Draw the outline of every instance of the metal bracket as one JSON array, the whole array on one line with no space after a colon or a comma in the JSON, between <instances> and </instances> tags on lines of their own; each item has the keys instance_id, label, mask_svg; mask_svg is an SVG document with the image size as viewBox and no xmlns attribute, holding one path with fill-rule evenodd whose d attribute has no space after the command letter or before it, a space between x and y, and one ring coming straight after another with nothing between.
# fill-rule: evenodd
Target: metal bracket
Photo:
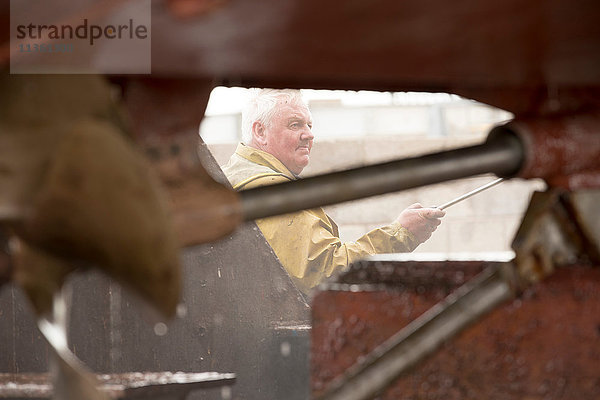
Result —
<instances>
[{"instance_id":1,"label":"metal bracket","mask_svg":"<svg viewBox=\"0 0 600 400\"><path fill-rule=\"evenodd\" d=\"M600 214L600 190L591 190L571 193L558 189L552 189L545 192L536 192L533 196L522 223L516 234L512 246L516 256L514 262L518 269L522 288L542 279L553 272L556 268L576 263L591 263L600 261L600 228L596 222Z\"/></svg>"}]
</instances>

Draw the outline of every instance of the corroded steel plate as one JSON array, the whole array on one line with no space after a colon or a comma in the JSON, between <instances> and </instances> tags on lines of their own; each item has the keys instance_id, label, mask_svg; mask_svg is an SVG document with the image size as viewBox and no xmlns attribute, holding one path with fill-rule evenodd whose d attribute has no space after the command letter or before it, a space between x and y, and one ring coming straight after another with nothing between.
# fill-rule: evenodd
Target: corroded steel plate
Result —
<instances>
[{"instance_id":1,"label":"corroded steel plate","mask_svg":"<svg viewBox=\"0 0 600 400\"><path fill-rule=\"evenodd\" d=\"M544 281L530 288L518 298L494 311L456 337L406 375L402 376L382 394L382 399L530 399L600 399L600 375L598 371L600 360L600 268L570 267L558 271ZM359 282L360 270L351 271L354 277L347 286L321 292L313 300L313 329L311 355L312 391L316 394L321 393L330 381L441 299L453 289L448 276L456 275L461 266L453 262L419 268L380 263L379 270L389 272L384 276L372 268L362 276L367 282L368 291L363 291ZM464 278L483 267L485 263L468 262L463 265ZM421 284L424 270L429 277L430 285ZM379 277L386 285L374 286ZM455 288L460 280L454 279ZM402 284L399 275L405 276Z\"/></svg>"}]
</instances>

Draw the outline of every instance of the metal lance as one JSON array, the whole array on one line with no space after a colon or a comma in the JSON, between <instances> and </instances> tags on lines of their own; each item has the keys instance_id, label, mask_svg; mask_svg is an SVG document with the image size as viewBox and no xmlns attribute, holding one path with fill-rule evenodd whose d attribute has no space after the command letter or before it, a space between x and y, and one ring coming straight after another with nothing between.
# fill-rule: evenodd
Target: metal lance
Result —
<instances>
[{"instance_id":1,"label":"metal lance","mask_svg":"<svg viewBox=\"0 0 600 400\"><path fill-rule=\"evenodd\" d=\"M434 208L439 208L437 209L443 210L451 206L471 197L502 182L506 179L504 178L499 178L495 180L478 188L471 191L452 200Z\"/></svg>"}]
</instances>

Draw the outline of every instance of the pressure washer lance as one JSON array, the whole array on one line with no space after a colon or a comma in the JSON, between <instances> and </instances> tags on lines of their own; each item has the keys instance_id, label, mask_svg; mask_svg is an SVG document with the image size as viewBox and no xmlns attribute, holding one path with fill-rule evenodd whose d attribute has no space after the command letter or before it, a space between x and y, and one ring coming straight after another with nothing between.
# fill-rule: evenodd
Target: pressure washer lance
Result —
<instances>
[{"instance_id":1,"label":"pressure washer lance","mask_svg":"<svg viewBox=\"0 0 600 400\"><path fill-rule=\"evenodd\" d=\"M450 201L439 206L432 208L437 208L443 210L457 203L473 196L479 193L500 183L506 179L504 178L499 178L474 190L467 193Z\"/></svg>"}]
</instances>

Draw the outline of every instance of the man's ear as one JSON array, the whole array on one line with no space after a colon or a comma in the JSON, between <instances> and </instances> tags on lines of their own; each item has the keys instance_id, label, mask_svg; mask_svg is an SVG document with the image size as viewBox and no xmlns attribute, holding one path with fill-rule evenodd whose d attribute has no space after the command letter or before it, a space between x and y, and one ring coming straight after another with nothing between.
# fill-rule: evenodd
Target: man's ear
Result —
<instances>
[{"instance_id":1,"label":"man's ear","mask_svg":"<svg viewBox=\"0 0 600 400\"><path fill-rule=\"evenodd\" d=\"M255 121L252 125L252 135L255 142L263 146L266 145L267 141L266 135L266 131L265 127L263 123L259 121Z\"/></svg>"}]
</instances>

